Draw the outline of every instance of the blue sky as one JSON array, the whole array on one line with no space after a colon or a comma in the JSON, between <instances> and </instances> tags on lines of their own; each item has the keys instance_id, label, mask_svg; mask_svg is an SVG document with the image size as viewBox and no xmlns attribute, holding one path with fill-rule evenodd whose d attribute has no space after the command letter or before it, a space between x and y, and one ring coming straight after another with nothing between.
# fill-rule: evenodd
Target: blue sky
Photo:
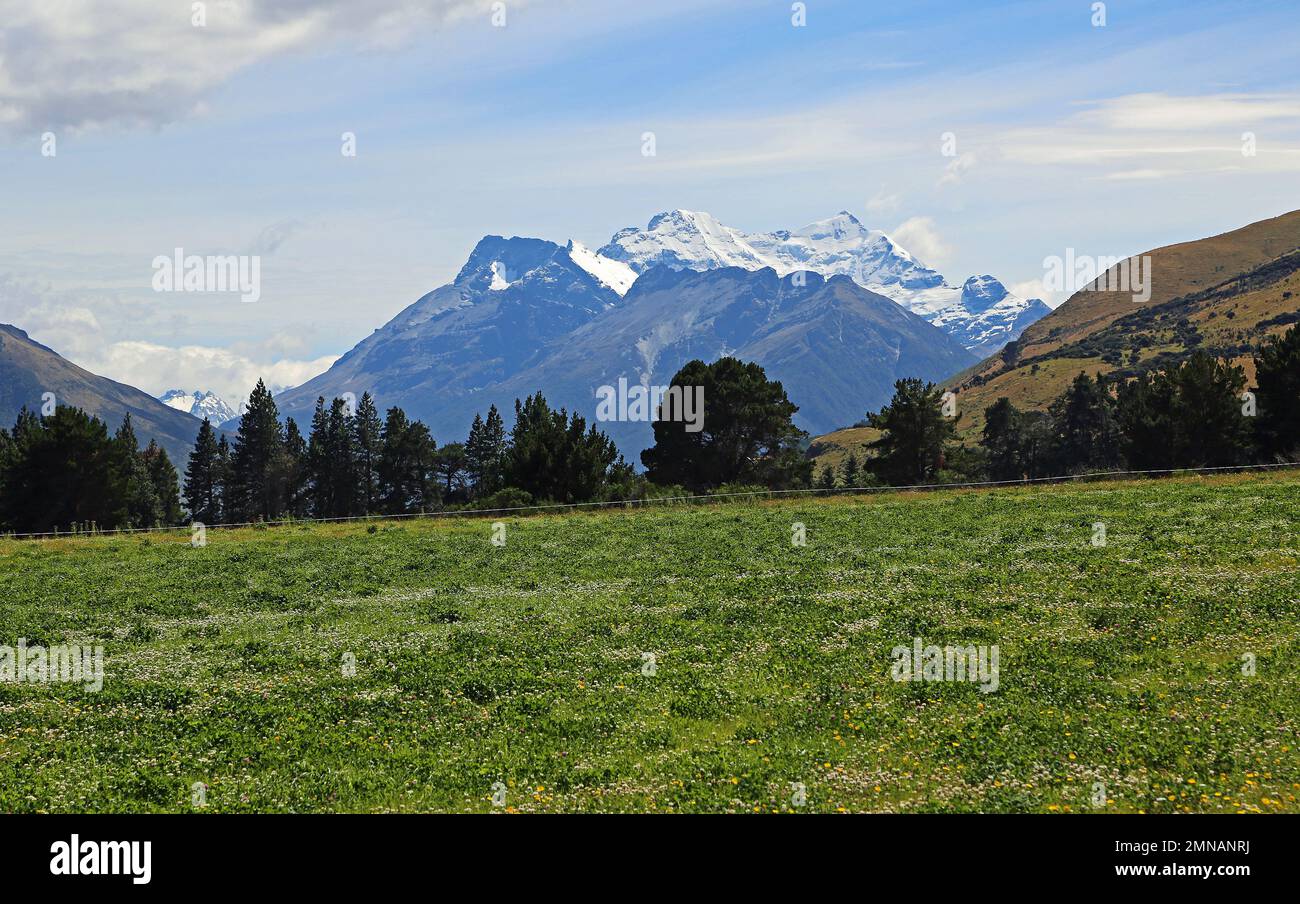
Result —
<instances>
[{"instance_id":1,"label":"blue sky","mask_svg":"<svg viewBox=\"0 0 1300 904\"><path fill-rule=\"evenodd\" d=\"M191 3L166 0L45 5L0 0L0 229L0 315L84 366L156 393L173 386L241 397L259 374L282 386L307 379L423 293L450 279L483 234L527 235L599 246L615 231L676 207L703 210L746 232L794 228L846 208L955 280L987 272L1032 295L1048 255L1133 253L1218 232L1293 209L1300 194L1300 20L1293 2L1109 2L1100 28L1089 0L876 3L806 0L806 27L793 27L791 2L507 0L505 28L492 26L492 0L208 2L206 27L193 27ZM231 296L152 293L150 261L178 246L196 254L261 253L263 291L256 305ZM340 154L341 133L357 135L357 157ZM657 156L641 156L641 134L655 132ZM939 153L945 131L956 137L956 157ZM57 156L41 156L46 131L57 137ZM1254 157L1240 152L1246 131L1257 136Z\"/></svg>"}]
</instances>

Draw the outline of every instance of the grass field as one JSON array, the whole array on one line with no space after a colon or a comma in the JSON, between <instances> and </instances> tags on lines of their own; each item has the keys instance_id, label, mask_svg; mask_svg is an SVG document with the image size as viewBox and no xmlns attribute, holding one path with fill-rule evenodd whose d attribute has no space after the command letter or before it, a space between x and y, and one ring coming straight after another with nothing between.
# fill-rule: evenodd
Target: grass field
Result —
<instances>
[{"instance_id":1,"label":"grass field","mask_svg":"<svg viewBox=\"0 0 1300 904\"><path fill-rule=\"evenodd\" d=\"M103 643L106 675L99 693L69 684L0 683L0 811L195 811L194 782L206 784L204 811L622 811L795 812L876 811L1300 811L1300 473L1279 474L753 503L507 519L506 546L492 545L490 520L435 520L210 532L204 549L180 534L0 543L0 644ZM893 681L891 648L924 643L999 645L1000 682L992 694L971 683ZM807 546L792 546L792 523L806 524ZM1106 524L1106 546L1093 546L1095 522Z\"/></svg>"}]
</instances>

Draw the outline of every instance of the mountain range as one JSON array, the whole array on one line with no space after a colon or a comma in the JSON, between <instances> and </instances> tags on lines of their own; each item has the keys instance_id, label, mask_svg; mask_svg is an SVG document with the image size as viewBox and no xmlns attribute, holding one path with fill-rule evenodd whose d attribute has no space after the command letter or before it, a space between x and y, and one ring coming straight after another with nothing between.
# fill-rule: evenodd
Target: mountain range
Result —
<instances>
[{"instance_id":1,"label":"mountain range","mask_svg":"<svg viewBox=\"0 0 1300 904\"><path fill-rule=\"evenodd\" d=\"M951 286L939 272L926 266L882 231L869 229L847 211L795 230L750 235L724 225L705 212L676 210L654 216L645 229L630 227L619 231L597 254L625 264L638 274L657 265L699 271L731 266L752 270L769 267L782 276L804 269L825 276L846 275L865 288L889 298L953 336L972 353L982 355L994 352L1052 309L1039 299L1024 300L1014 295L992 276L972 276L960 286Z\"/></svg>"},{"instance_id":2,"label":"mountain range","mask_svg":"<svg viewBox=\"0 0 1300 904\"><path fill-rule=\"evenodd\" d=\"M238 416L238 412L221 398L211 391L203 392L199 391L189 392L179 389L171 389L158 398L162 403L176 410L185 412L200 420L207 418L213 425L217 426Z\"/></svg>"},{"instance_id":3,"label":"mountain range","mask_svg":"<svg viewBox=\"0 0 1300 904\"><path fill-rule=\"evenodd\" d=\"M440 441L463 438L474 415L494 404L508 414L515 399L542 390L552 404L595 417L597 388L626 381L664 386L686 361L732 355L763 365L800 407L796 422L817 433L854 421L889 398L894 380L909 375L939 380L976 362L985 350L999 347L1049 310L1041 301L1019 299L992 277L975 277L955 288L881 232L867 229L847 212L792 232L746 234L722 225L708 214L679 210L654 216L646 229L624 228L596 252L572 240L565 245L534 238L484 237L452 283L426 294L339 359L327 372L276 397L283 413L307 420L317 398L371 392L381 409L395 404L428 424ZM649 424L608 423L601 425L631 457L653 441Z\"/></svg>"},{"instance_id":4,"label":"mountain range","mask_svg":"<svg viewBox=\"0 0 1300 904\"><path fill-rule=\"evenodd\" d=\"M846 455L868 437L861 428L840 429L887 402L895 379L909 375L942 382L958 392L963 439L978 439L983 409L1004 394L1020 407L1044 409L1079 371L1122 374L1173 364L1198 347L1242 364L1252 377L1251 351L1300 320L1300 210L1216 236L1150 250L1151 300L1136 306L1132 295L1087 288L1039 320L1040 302L1017 299L992 277L974 277L954 288L879 231L867 230L847 213L793 232L746 236L703 214L677 210L654 217L646 228L623 229L596 252L576 242L489 236L480 241L452 283L428 293L353 348L325 373L277 396L282 412L307 423L317 396L372 393L381 409L397 404L429 424L441 443L463 439L473 416L495 403L509 419L514 399L542 390L551 402L595 419L598 388L620 383L664 385L687 360L732 355L761 364L800 407L796 422L820 437L815 447L827 456ZM195 418L206 415L215 422L233 412L213 393L171 390L161 399L77 367L15 326L0 324L0 419L12 423L23 406L39 412L52 392L58 403L80 406L116 428L129 411L142 442L156 439L182 469L196 432ZM652 441L649 423L601 423L631 459ZM981 360L986 335L1017 337Z\"/></svg>"}]
</instances>

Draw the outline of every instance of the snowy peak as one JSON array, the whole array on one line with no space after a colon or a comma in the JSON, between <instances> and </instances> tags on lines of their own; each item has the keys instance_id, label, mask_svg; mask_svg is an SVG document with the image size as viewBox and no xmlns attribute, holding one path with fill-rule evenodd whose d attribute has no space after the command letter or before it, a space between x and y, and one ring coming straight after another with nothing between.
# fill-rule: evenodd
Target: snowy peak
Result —
<instances>
[{"instance_id":1,"label":"snowy peak","mask_svg":"<svg viewBox=\"0 0 1300 904\"><path fill-rule=\"evenodd\" d=\"M574 278L589 279L620 296L624 295L636 278L636 273L626 263L606 258L577 241L571 241L565 246L539 239L513 237L485 236L476 246L455 280L453 285L475 292L500 292L515 286L525 287L530 283L564 281Z\"/></svg>"},{"instance_id":2,"label":"snowy peak","mask_svg":"<svg viewBox=\"0 0 1300 904\"><path fill-rule=\"evenodd\" d=\"M723 225L707 213L679 209L654 215L645 230L633 227L621 230L597 253L609 259L624 262L637 274L656 266L666 266L673 269L702 271L732 266L753 270L773 265L748 244L742 233Z\"/></svg>"},{"instance_id":3,"label":"snowy peak","mask_svg":"<svg viewBox=\"0 0 1300 904\"><path fill-rule=\"evenodd\" d=\"M562 247L554 243L539 239L513 237L508 239L498 236L487 236L478 242L466 263L456 277L455 284L482 291L498 291L519 280L527 273L548 263Z\"/></svg>"},{"instance_id":4,"label":"snowy peak","mask_svg":"<svg viewBox=\"0 0 1300 904\"><path fill-rule=\"evenodd\" d=\"M637 273L625 262L611 259L591 250L581 243L571 240L565 249L572 261L603 285L617 293L620 297L625 295L637 277Z\"/></svg>"},{"instance_id":5,"label":"snowy peak","mask_svg":"<svg viewBox=\"0 0 1300 904\"><path fill-rule=\"evenodd\" d=\"M213 392L196 392L191 393L178 389L172 389L160 396L159 401L171 408L189 414L199 419L208 418L215 427L238 416L237 412L227 403Z\"/></svg>"},{"instance_id":6,"label":"snowy peak","mask_svg":"<svg viewBox=\"0 0 1300 904\"><path fill-rule=\"evenodd\" d=\"M892 285L918 289L943 285L942 275L930 269L892 241L885 233L865 227L856 217L846 211L791 231L748 234L724 225L707 213L676 210L654 216L645 229L630 227L619 231L599 253L608 258L625 262L638 273L655 266L667 266L675 269L706 270L735 265L750 270L771 267L781 276L797 270L813 270L825 276L848 275L867 288Z\"/></svg>"},{"instance_id":7,"label":"snowy peak","mask_svg":"<svg viewBox=\"0 0 1300 904\"><path fill-rule=\"evenodd\" d=\"M969 311L973 313L982 313L1000 302L1010 294L1003 284L992 276L984 275L969 278L963 286L962 293L962 305Z\"/></svg>"},{"instance_id":8,"label":"snowy peak","mask_svg":"<svg viewBox=\"0 0 1300 904\"><path fill-rule=\"evenodd\" d=\"M679 209L654 216L645 229L630 227L619 231L599 253L606 258L624 262L638 274L656 266L701 271L733 266L753 270L770 267L781 277L798 270L815 272L825 277L847 276L860 285L888 297L959 339L969 350L984 354L1017 337L1020 331L1047 308L1017 299L993 276L975 276L962 286L949 285L942 274L926 265L882 231L868 228L847 210L797 229L747 234L723 224L707 213Z\"/></svg>"}]
</instances>

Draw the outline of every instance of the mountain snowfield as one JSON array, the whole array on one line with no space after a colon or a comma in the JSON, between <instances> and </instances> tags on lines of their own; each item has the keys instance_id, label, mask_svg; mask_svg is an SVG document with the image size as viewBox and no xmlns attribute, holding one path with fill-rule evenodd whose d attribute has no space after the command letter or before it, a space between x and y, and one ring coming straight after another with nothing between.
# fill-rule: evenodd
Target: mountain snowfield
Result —
<instances>
[{"instance_id":1,"label":"mountain snowfield","mask_svg":"<svg viewBox=\"0 0 1300 904\"><path fill-rule=\"evenodd\" d=\"M751 234L726 226L707 213L679 209L654 216L645 229L630 227L619 231L596 255L625 264L638 274L656 266L699 271L732 266L753 270L770 267L781 277L803 269L825 276L846 275L865 288L889 298L947 332L971 352L980 356L991 355L1051 309L1039 299L1020 299L990 275L972 277L961 286L950 285L940 273L926 266L882 231L869 229L847 211L792 231Z\"/></svg>"},{"instance_id":2,"label":"mountain snowfield","mask_svg":"<svg viewBox=\"0 0 1300 904\"><path fill-rule=\"evenodd\" d=\"M238 412L214 393L195 391L191 393L180 389L172 389L159 396L159 401L174 409L191 415L200 420L207 417L215 427L238 416Z\"/></svg>"}]
</instances>

